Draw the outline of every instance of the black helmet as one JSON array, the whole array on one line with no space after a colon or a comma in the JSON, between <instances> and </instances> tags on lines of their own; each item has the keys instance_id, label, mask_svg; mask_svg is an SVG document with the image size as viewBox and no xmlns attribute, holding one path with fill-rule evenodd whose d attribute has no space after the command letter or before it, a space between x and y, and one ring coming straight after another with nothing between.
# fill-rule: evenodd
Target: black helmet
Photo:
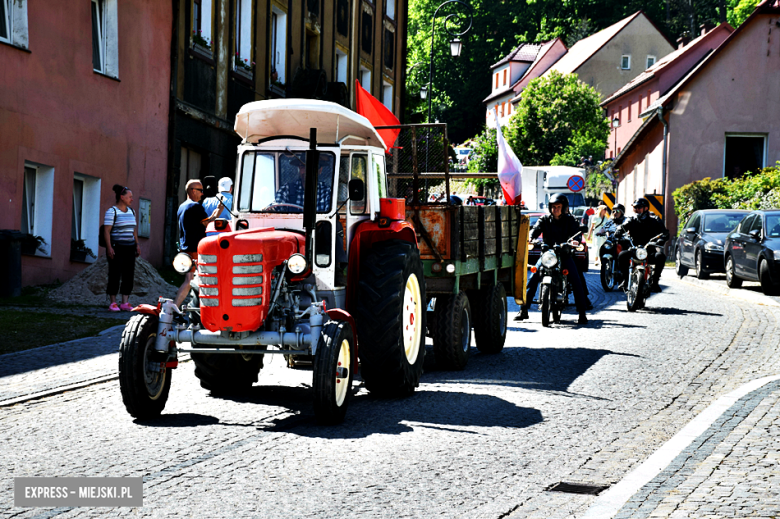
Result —
<instances>
[{"instance_id":1,"label":"black helmet","mask_svg":"<svg viewBox=\"0 0 780 519\"><path fill-rule=\"evenodd\" d=\"M558 193L551 196L549 200L548 206L555 204L562 204L562 214L568 213L569 203L568 198L562 194Z\"/></svg>"},{"instance_id":2,"label":"black helmet","mask_svg":"<svg viewBox=\"0 0 780 519\"><path fill-rule=\"evenodd\" d=\"M649 203L646 198L642 197L639 197L632 205L633 208L638 208L642 207L645 208L649 208Z\"/></svg>"},{"instance_id":3,"label":"black helmet","mask_svg":"<svg viewBox=\"0 0 780 519\"><path fill-rule=\"evenodd\" d=\"M612 209L613 213L615 212L619 212L623 214L625 214L625 207L621 204L616 204Z\"/></svg>"}]
</instances>

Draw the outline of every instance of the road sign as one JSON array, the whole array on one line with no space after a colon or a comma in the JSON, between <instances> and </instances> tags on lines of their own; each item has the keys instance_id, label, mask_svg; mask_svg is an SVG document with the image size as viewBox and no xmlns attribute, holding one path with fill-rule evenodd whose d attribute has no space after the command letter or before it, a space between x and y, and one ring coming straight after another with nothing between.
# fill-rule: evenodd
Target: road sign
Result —
<instances>
[{"instance_id":1,"label":"road sign","mask_svg":"<svg viewBox=\"0 0 780 519\"><path fill-rule=\"evenodd\" d=\"M604 202L611 212L616 200L615 195L614 193L604 193L602 197L603 202Z\"/></svg>"},{"instance_id":2,"label":"road sign","mask_svg":"<svg viewBox=\"0 0 780 519\"><path fill-rule=\"evenodd\" d=\"M656 194L646 194L645 197L648 201L650 206L650 210L663 221L664 217L664 196Z\"/></svg>"},{"instance_id":3,"label":"road sign","mask_svg":"<svg viewBox=\"0 0 780 519\"><path fill-rule=\"evenodd\" d=\"M576 192L581 191L584 187L584 180L582 177L573 175L569 178L567 182L567 186L571 191Z\"/></svg>"}]
</instances>

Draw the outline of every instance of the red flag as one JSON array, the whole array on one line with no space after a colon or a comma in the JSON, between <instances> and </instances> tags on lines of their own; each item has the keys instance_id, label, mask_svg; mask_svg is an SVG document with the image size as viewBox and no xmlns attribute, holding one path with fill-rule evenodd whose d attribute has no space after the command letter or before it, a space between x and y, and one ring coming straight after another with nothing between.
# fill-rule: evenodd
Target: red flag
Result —
<instances>
[{"instance_id":1,"label":"red flag","mask_svg":"<svg viewBox=\"0 0 780 519\"><path fill-rule=\"evenodd\" d=\"M384 105L361 86L359 80L355 80L357 96L357 113L367 118L374 127L381 126L401 125L399 119ZM400 129L386 129L377 131L389 150L392 147L400 133Z\"/></svg>"}]
</instances>

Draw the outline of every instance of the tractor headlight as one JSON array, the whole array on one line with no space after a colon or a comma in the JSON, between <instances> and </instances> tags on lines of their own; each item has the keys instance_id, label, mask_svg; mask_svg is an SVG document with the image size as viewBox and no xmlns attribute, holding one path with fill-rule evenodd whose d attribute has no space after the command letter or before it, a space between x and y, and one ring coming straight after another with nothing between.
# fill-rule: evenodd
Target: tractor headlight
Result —
<instances>
[{"instance_id":1,"label":"tractor headlight","mask_svg":"<svg viewBox=\"0 0 780 519\"><path fill-rule=\"evenodd\" d=\"M546 251L541 257L542 265L548 268L551 268L558 264L558 260L556 254L552 251Z\"/></svg>"},{"instance_id":2,"label":"tractor headlight","mask_svg":"<svg viewBox=\"0 0 780 519\"><path fill-rule=\"evenodd\" d=\"M642 261L646 259L648 255L647 250L644 248L637 248L635 254L635 255L638 260L642 260Z\"/></svg>"},{"instance_id":3,"label":"tractor headlight","mask_svg":"<svg viewBox=\"0 0 780 519\"><path fill-rule=\"evenodd\" d=\"M192 267L193 263L192 259L189 254L183 252L179 252L174 258L172 264L175 270L179 273L184 274L190 271Z\"/></svg>"},{"instance_id":4,"label":"tractor headlight","mask_svg":"<svg viewBox=\"0 0 780 519\"><path fill-rule=\"evenodd\" d=\"M578 252L582 252L585 250L585 246L584 244L580 244L576 246L575 250Z\"/></svg>"},{"instance_id":5,"label":"tractor headlight","mask_svg":"<svg viewBox=\"0 0 780 519\"><path fill-rule=\"evenodd\" d=\"M307 262L304 256L296 253L291 256L288 260L287 265L288 270L294 275L298 275L304 272L308 268Z\"/></svg>"}]
</instances>

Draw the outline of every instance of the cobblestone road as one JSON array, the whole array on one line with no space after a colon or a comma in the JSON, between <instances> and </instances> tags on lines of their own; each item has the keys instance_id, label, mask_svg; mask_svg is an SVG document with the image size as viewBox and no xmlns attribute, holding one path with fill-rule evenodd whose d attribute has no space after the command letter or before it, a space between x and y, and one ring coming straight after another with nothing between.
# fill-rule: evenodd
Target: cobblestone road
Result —
<instances>
[{"instance_id":1,"label":"cobblestone road","mask_svg":"<svg viewBox=\"0 0 780 519\"><path fill-rule=\"evenodd\" d=\"M335 517L562 518L583 516L597 497L545 491L558 481L613 485L625 477L719 397L756 378L778 374L778 308L722 294L702 286L674 279L668 269L662 280L665 292L652 296L647 309L628 315L622 295L602 292L595 274L587 274L595 309L588 327L577 327L574 313L565 314L562 325L542 329L538 312L532 312L530 321L512 323L505 351L492 357L473 352L465 372L443 372L428 361L418 392L408 399L380 400L360 388L342 427L316 427L311 412L310 373L286 369L278 356L262 371L260 381L244 398L216 398L200 388L189 361L176 370L165 415L156 422L135 423L124 410L116 380L0 408L0 514L5 517L103 517L108 515L162 517ZM768 385L746 397L704 436L618 510L620 517L671 517L778 516L778 447L774 445L778 426L778 386ZM13 509L13 478L25 476L145 476L143 509ZM21 369L1 377L0 402L24 392L45 370ZM52 376L83 367L88 359L50 367ZM105 366L116 365L116 353L97 356Z\"/></svg>"}]
</instances>

